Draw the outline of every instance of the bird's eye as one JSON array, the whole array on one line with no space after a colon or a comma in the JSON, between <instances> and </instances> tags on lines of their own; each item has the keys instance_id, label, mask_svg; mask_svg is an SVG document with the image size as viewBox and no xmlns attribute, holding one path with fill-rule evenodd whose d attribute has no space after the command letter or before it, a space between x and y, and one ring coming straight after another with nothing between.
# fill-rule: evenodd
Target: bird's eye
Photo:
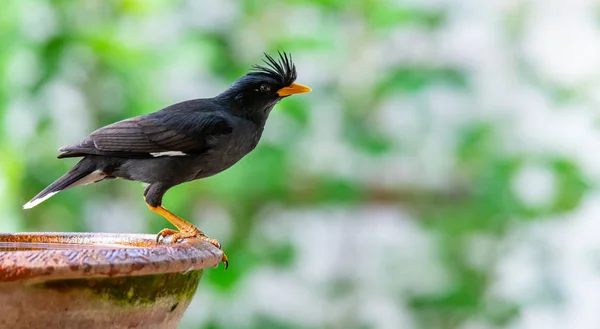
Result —
<instances>
[{"instance_id":1,"label":"bird's eye","mask_svg":"<svg viewBox=\"0 0 600 329\"><path fill-rule=\"evenodd\" d=\"M270 92L271 88L270 86L266 84L262 84L260 87L260 91L263 92Z\"/></svg>"}]
</instances>

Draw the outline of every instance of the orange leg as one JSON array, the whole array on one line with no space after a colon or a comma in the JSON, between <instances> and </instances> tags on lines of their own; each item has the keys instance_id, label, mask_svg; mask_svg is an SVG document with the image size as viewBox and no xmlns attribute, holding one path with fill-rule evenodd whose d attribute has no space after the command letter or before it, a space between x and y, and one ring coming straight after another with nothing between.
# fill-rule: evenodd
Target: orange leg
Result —
<instances>
[{"instance_id":1,"label":"orange leg","mask_svg":"<svg viewBox=\"0 0 600 329\"><path fill-rule=\"evenodd\" d=\"M207 236L195 226L169 211L161 206L154 207L146 203L150 210L162 216L174 225L179 231L177 231L170 229L163 229L157 236L157 242L159 242L162 238L173 242L177 242L187 238L195 238L206 241L221 249L221 245L219 241L215 239L212 239ZM228 269L228 259L224 252L222 260L225 264L225 269Z\"/></svg>"}]
</instances>

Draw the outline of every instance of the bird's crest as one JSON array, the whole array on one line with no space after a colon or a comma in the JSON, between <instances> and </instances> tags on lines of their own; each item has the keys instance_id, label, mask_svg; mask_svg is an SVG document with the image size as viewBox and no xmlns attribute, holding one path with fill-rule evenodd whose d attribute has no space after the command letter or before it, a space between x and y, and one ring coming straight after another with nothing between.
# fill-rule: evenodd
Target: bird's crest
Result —
<instances>
[{"instance_id":1,"label":"bird's crest","mask_svg":"<svg viewBox=\"0 0 600 329\"><path fill-rule=\"evenodd\" d=\"M278 51L279 56L279 60L276 60L268 54L264 54L266 58L262 60L267 66L257 65L253 66L254 71L261 74L265 74L271 77L283 85L287 86L292 84L296 80L297 76L296 68L292 61L292 57L284 52L282 53Z\"/></svg>"}]
</instances>

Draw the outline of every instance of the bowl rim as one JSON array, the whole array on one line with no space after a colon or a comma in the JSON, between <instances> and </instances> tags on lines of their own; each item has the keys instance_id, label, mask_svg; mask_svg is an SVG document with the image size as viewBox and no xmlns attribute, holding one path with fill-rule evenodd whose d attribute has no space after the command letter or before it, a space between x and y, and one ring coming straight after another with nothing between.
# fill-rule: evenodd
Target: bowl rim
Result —
<instances>
[{"instance_id":1,"label":"bowl rim","mask_svg":"<svg viewBox=\"0 0 600 329\"><path fill-rule=\"evenodd\" d=\"M65 279L78 279L146 275L183 272L211 267L216 268L222 259L223 252L208 242L194 238L171 244L156 243L156 235L146 234L74 232L19 232L17 233L0 233L0 283L37 280L42 281Z\"/></svg>"}]
</instances>

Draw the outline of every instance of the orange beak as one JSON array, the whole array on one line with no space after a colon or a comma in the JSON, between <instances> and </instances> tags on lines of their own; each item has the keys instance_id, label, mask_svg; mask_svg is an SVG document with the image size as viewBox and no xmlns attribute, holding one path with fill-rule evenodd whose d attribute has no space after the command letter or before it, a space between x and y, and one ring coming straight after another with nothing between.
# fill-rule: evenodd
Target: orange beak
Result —
<instances>
[{"instance_id":1,"label":"orange beak","mask_svg":"<svg viewBox=\"0 0 600 329\"><path fill-rule=\"evenodd\" d=\"M282 88L277 91L277 94L281 97L287 96L295 94L299 94L309 92L312 90L308 87L300 84L294 83L293 82L290 86Z\"/></svg>"}]
</instances>

